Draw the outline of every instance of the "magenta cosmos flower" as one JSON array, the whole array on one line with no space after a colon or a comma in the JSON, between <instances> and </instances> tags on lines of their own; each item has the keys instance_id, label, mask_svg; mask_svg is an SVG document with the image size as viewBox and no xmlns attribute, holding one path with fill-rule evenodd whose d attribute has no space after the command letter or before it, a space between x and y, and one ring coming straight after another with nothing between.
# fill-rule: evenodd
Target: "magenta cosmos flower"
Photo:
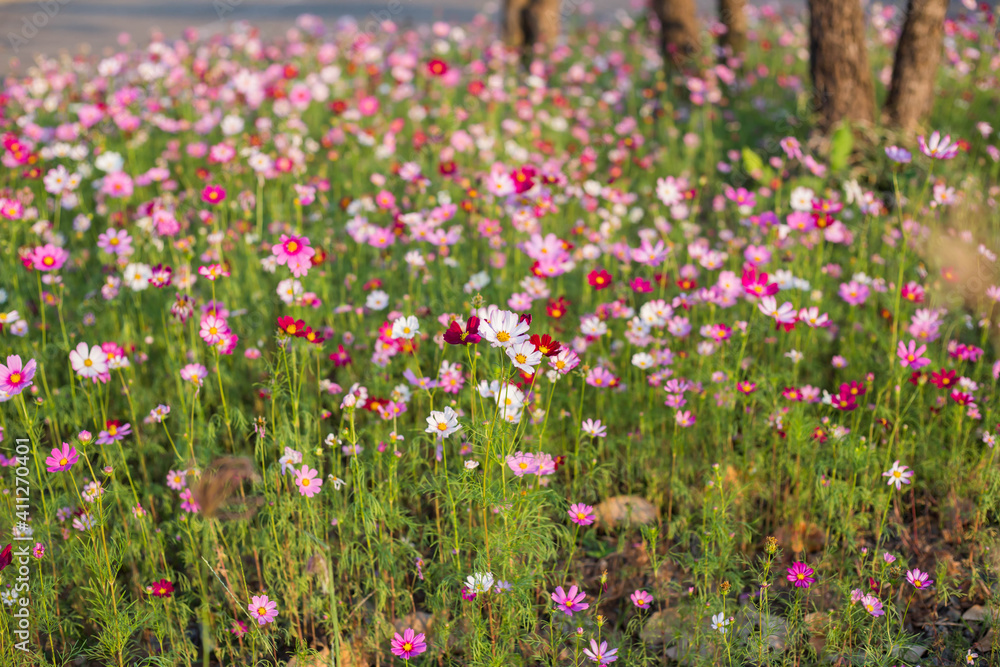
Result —
<instances>
[{"instance_id":1,"label":"magenta cosmos flower","mask_svg":"<svg viewBox=\"0 0 1000 667\"><path fill-rule=\"evenodd\" d=\"M551 599L556 603L558 609L570 616L575 612L581 611L589 608L589 604L582 602L586 596L583 592L578 592L578 588L574 584L567 593L561 586L556 588L555 592L551 595Z\"/></svg>"},{"instance_id":2,"label":"magenta cosmos flower","mask_svg":"<svg viewBox=\"0 0 1000 667\"><path fill-rule=\"evenodd\" d=\"M211 204L218 204L226 199L226 191L223 187L216 185L208 185L202 190L201 197L204 202Z\"/></svg>"},{"instance_id":3,"label":"magenta cosmos flower","mask_svg":"<svg viewBox=\"0 0 1000 667\"><path fill-rule=\"evenodd\" d=\"M60 270L69 257L69 252L51 243L35 248L31 256L32 264L34 269L45 272Z\"/></svg>"},{"instance_id":4,"label":"magenta cosmos flower","mask_svg":"<svg viewBox=\"0 0 1000 667\"><path fill-rule=\"evenodd\" d=\"M407 628L402 634L396 633L390 643L392 653L397 656L407 660L426 651L427 649L424 633L416 634L413 629Z\"/></svg>"},{"instance_id":5,"label":"magenta cosmos flower","mask_svg":"<svg viewBox=\"0 0 1000 667\"><path fill-rule=\"evenodd\" d=\"M61 448L56 448L51 450L51 455L46 458L46 462L48 472L59 472L69 470L78 460L77 450L69 444L64 442Z\"/></svg>"},{"instance_id":6,"label":"magenta cosmos flower","mask_svg":"<svg viewBox=\"0 0 1000 667\"><path fill-rule=\"evenodd\" d=\"M11 355L6 358L6 365L0 363L0 390L12 397L19 394L25 389L33 384L32 380L35 374L36 362L33 358L23 365L20 355Z\"/></svg>"},{"instance_id":7,"label":"magenta cosmos flower","mask_svg":"<svg viewBox=\"0 0 1000 667\"><path fill-rule=\"evenodd\" d=\"M795 587L804 588L809 588L816 580L813 576L814 570L802 562L795 562L787 571L787 579L794 584Z\"/></svg>"},{"instance_id":8,"label":"magenta cosmos flower","mask_svg":"<svg viewBox=\"0 0 1000 667\"><path fill-rule=\"evenodd\" d=\"M587 526L593 524L596 518L593 507L582 503L577 503L570 506L568 513L573 523L582 526Z\"/></svg>"},{"instance_id":9,"label":"magenta cosmos flower","mask_svg":"<svg viewBox=\"0 0 1000 667\"><path fill-rule=\"evenodd\" d=\"M264 625L273 622L278 615L276 603L270 600L267 595L261 595L259 596L253 596L251 602L248 607L251 617L257 620L259 625Z\"/></svg>"},{"instance_id":10,"label":"magenta cosmos flower","mask_svg":"<svg viewBox=\"0 0 1000 667\"><path fill-rule=\"evenodd\" d=\"M295 277L302 277L306 275L311 265L311 260L316 251L310 247L310 240L306 237L295 237L282 234L279 243L272 246L272 253L276 256L278 265L286 265Z\"/></svg>"}]
</instances>

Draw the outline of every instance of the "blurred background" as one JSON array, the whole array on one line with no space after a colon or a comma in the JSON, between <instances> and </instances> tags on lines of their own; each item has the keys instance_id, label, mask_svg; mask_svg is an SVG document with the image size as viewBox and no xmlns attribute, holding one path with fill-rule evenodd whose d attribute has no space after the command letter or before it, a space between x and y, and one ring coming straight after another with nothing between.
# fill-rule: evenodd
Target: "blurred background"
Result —
<instances>
[{"instance_id":1,"label":"blurred background","mask_svg":"<svg viewBox=\"0 0 1000 667\"><path fill-rule=\"evenodd\" d=\"M345 16L352 16L359 22L388 18L402 26L426 23L436 20L466 22L480 12L498 20L498 2L486 0L374 0L367 2L352 0L173 0L169 2L140 0L0 0L0 73L10 72L11 58L20 60L21 68L33 62L36 54L57 55L61 50L76 54L83 48L98 53L116 46L120 33L129 32L137 43L144 44L155 30L170 38L180 37L185 28L194 27L203 35L224 31L234 22L245 21L260 28L265 35L280 33L291 26L297 16L306 13L317 15L329 23ZM607 14L617 10L642 8L644 0L588 0L576 2L577 12ZM752 4L780 5L787 9L804 9L805 0L751 0ZM715 11L716 0L697 0L699 10L707 14ZM32 34L32 27L38 31L30 39L23 36Z\"/></svg>"}]
</instances>

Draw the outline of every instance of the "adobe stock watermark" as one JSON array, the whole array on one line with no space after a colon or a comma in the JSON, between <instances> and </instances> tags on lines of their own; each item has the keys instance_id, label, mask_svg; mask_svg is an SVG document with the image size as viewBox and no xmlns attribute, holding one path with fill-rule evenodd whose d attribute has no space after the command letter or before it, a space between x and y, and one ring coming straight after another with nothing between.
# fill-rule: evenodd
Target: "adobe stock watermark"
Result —
<instances>
[{"instance_id":1,"label":"adobe stock watermark","mask_svg":"<svg viewBox=\"0 0 1000 667\"><path fill-rule=\"evenodd\" d=\"M14 597L12 601L7 601L13 609L11 631L18 641L14 645L16 649L29 653L29 641L31 628L30 605L30 564L31 548L30 543L33 533L30 523L30 506L31 486L29 470L31 448L29 438L16 438L15 443L15 451L17 466L14 470L15 492L15 514L16 520L13 530L13 544L7 546L0 555L0 570L10 565L14 580L12 591Z\"/></svg>"},{"instance_id":2,"label":"adobe stock watermark","mask_svg":"<svg viewBox=\"0 0 1000 667\"><path fill-rule=\"evenodd\" d=\"M15 23L13 27L18 28L16 32L8 31L6 37L11 49L15 54L19 53L20 49L38 34L39 30L44 29L49 23L60 11L62 7L68 4L71 0L36 0L36 4L40 9L29 16L23 16L19 26Z\"/></svg>"}]
</instances>

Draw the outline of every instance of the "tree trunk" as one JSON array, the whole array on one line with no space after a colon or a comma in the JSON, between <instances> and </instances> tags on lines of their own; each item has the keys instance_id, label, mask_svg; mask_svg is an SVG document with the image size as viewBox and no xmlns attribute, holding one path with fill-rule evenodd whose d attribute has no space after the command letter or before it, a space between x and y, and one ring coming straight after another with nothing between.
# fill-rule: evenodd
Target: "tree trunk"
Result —
<instances>
[{"instance_id":1,"label":"tree trunk","mask_svg":"<svg viewBox=\"0 0 1000 667\"><path fill-rule=\"evenodd\" d=\"M748 23L746 12L746 0L718 0L719 21L727 28L727 32L719 37L719 44L724 49L728 48L728 55L741 56L745 53L747 37Z\"/></svg>"},{"instance_id":2,"label":"tree trunk","mask_svg":"<svg viewBox=\"0 0 1000 667\"><path fill-rule=\"evenodd\" d=\"M551 48L555 44L560 28L560 0L505 0L503 15L503 39L508 46L522 49L526 54L539 42Z\"/></svg>"},{"instance_id":3,"label":"tree trunk","mask_svg":"<svg viewBox=\"0 0 1000 667\"><path fill-rule=\"evenodd\" d=\"M846 120L871 124L874 120L874 92L865 40L864 17L859 0L808 0L810 19L810 71L814 89L813 109L818 115L819 129L827 133L838 121Z\"/></svg>"},{"instance_id":4,"label":"tree trunk","mask_svg":"<svg viewBox=\"0 0 1000 667\"><path fill-rule=\"evenodd\" d=\"M884 111L888 123L908 131L914 130L932 109L934 100L934 85L943 45L943 27L949 0L910 0L904 24L897 47L890 89Z\"/></svg>"},{"instance_id":5,"label":"tree trunk","mask_svg":"<svg viewBox=\"0 0 1000 667\"><path fill-rule=\"evenodd\" d=\"M651 0L652 8L660 22L660 46L665 62L669 66L679 67L694 57L700 49L698 25L694 0Z\"/></svg>"}]
</instances>

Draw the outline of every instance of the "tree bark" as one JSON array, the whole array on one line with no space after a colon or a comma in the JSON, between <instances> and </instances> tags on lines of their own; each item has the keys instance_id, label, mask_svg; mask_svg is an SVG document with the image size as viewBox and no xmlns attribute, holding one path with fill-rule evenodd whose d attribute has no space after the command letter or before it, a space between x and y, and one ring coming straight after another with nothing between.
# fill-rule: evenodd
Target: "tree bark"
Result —
<instances>
[{"instance_id":1,"label":"tree bark","mask_svg":"<svg viewBox=\"0 0 1000 667\"><path fill-rule=\"evenodd\" d=\"M694 57L700 49L698 24L694 0L651 0L652 8L660 22L660 46L665 62L669 66L679 67Z\"/></svg>"},{"instance_id":2,"label":"tree bark","mask_svg":"<svg viewBox=\"0 0 1000 667\"><path fill-rule=\"evenodd\" d=\"M863 11L858 0L808 0L810 19L810 71L814 89L813 109L818 115L819 130L827 132L842 119L869 124L874 122L874 92L865 39Z\"/></svg>"},{"instance_id":3,"label":"tree bark","mask_svg":"<svg viewBox=\"0 0 1000 667\"><path fill-rule=\"evenodd\" d=\"M889 93L884 110L887 122L906 131L913 131L932 110L934 99L934 85L943 45L943 28L949 0L909 0L907 14L897 47Z\"/></svg>"},{"instance_id":4,"label":"tree bark","mask_svg":"<svg viewBox=\"0 0 1000 667\"><path fill-rule=\"evenodd\" d=\"M555 44L560 28L560 0L505 0L503 15L503 39L508 46L523 49L526 53L538 43L544 44L550 48Z\"/></svg>"},{"instance_id":5,"label":"tree bark","mask_svg":"<svg viewBox=\"0 0 1000 667\"><path fill-rule=\"evenodd\" d=\"M719 44L724 49L729 48L729 55L736 56L741 56L745 53L747 39L748 21L746 13L746 0L718 0L719 21L727 28L727 32L719 37Z\"/></svg>"}]
</instances>

